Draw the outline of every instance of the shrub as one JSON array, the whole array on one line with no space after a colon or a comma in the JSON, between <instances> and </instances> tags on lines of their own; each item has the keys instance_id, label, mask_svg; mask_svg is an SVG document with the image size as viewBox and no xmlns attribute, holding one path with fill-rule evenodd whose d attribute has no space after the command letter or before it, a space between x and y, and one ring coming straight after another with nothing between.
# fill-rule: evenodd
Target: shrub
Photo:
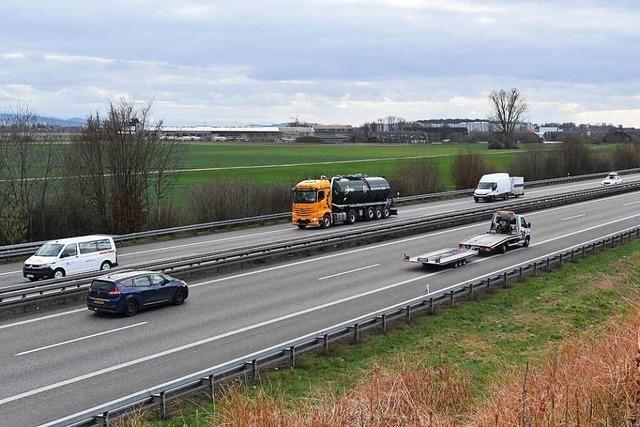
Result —
<instances>
[{"instance_id":1,"label":"shrub","mask_svg":"<svg viewBox=\"0 0 640 427\"><path fill-rule=\"evenodd\" d=\"M451 174L455 182L456 189L463 189L472 188L476 186L481 176L491 171L491 167L485 160L482 155L468 151L468 152L457 154L454 159L451 169Z\"/></svg>"}]
</instances>

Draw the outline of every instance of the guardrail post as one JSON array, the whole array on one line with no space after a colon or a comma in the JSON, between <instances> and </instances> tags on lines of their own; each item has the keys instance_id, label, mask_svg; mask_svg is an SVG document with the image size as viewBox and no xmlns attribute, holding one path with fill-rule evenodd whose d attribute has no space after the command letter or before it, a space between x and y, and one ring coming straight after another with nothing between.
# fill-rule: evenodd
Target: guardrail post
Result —
<instances>
[{"instance_id":1,"label":"guardrail post","mask_svg":"<svg viewBox=\"0 0 640 427\"><path fill-rule=\"evenodd\" d=\"M470 283L469 286L469 299L473 299L473 283Z\"/></svg>"},{"instance_id":2,"label":"guardrail post","mask_svg":"<svg viewBox=\"0 0 640 427\"><path fill-rule=\"evenodd\" d=\"M354 334L353 335L353 343L356 344L359 342L359 326L357 323L353 325Z\"/></svg>"},{"instance_id":3,"label":"guardrail post","mask_svg":"<svg viewBox=\"0 0 640 427\"><path fill-rule=\"evenodd\" d=\"M550 260L549 256L546 260L546 271L549 272L550 270Z\"/></svg>"},{"instance_id":4,"label":"guardrail post","mask_svg":"<svg viewBox=\"0 0 640 427\"><path fill-rule=\"evenodd\" d=\"M387 331L387 324L386 313L385 313L381 315L381 321L382 331L385 332Z\"/></svg>"},{"instance_id":5,"label":"guardrail post","mask_svg":"<svg viewBox=\"0 0 640 427\"><path fill-rule=\"evenodd\" d=\"M323 337L323 351L324 353L328 353L329 347L329 336L328 334L324 334Z\"/></svg>"},{"instance_id":6,"label":"guardrail post","mask_svg":"<svg viewBox=\"0 0 640 427\"><path fill-rule=\"evenodd\" d=\"M615 243L616 237L615 235L611 237L611 248L614 248L615 247Z\"/></svg>"},{"instance_id":7,"label":"guardrail post","mask_svg":"<svg viewBox=\"0 0 640 427\"><path fill-rule=\"evenodd\" d=\"M597 242L593 242L592 254L595 255L596 253Z\"/></svg>"},{"instance_id":8,"label":"guardrail post","mask_svg":"<svg viewBox=\"0 0 640 427\"><path fill-rule=\"evenodd\" d=\"M96 416L96 423L98 426L105 427L110 427L110 416L109 412L105 412L105 413Z\"/></svg>"},{"instance_id":9,"label":"guardrail post","mask_svg":"<svg viewBox=\"0 0 640 427\"><path fill-rule=\"evenodd\" d=\"M208 388L209 394L211 397L211 399L213 399L215 395L215 376L216 375L212 374L205 378L207 379L208 384Z\"/></svg>"},{"instance_id":10,"label":"guardrail post","mask_svg":"<svg viewBox=\"0 0 640 427\"><path fill-rule=\"evenodd\" d=\"M537 261L534 261L533 266L533 275L536 276L537 276Z\"/></svg>"},{"instance_id":11,"label":"guardrail post","mask_svg":"<svg viewBox=\"0 0 640 427\"><path fill-rule=\"evenodd\" d=\"M454 307L455 301L455 296L454 291L450 291L450 307Z\"/></svg>"},{"instance_id":12,"label":"guardrail post","mask_svg":"<svg viewBox=\"0 0 640 427\"><path fill-rule=\"evenodd\" d=\"M429 301L429 314L433 314L434 310L433 312L433 298L430 298Z\"/></svg>"},{"instance_id":13,"label":"guardrail post","mask_svg":"<svg viewBox=\"0 0 640 427\"><path fill-rule=\"evenodd\" d=\"M490 291L491 281L491 277L488 277L487 280L487 291Z\"/></svg>"},{"instance_id":14,"label":"guardrail post","mask_svg":"<svg viewBox=\"0 0 640 427\"><path fill-rule=\"evenodd\" d=\"M574 262L574 249L572 249L571 252L570 261L573 262Z\"/></svg>"},{"instance_id":15,"label":"guardrail post","mask_svg":"<svg viewBox=\"0 0 640 427\"><path fill-rule=\"evenodd\" d=\"M561 252L559 256L559 262L561 268L563 264L563 253Z\"/></svg>"},{"instance_id":16,"label":"guardrail post","mask_svg":"<svg viewBox=\"0 0 640 427\"><path fill-rule=\"evenodd\" d=\"M581 251L582 252L581 256L584 260L585 256L585 246L582 246Z\"/></svg>"},{"instance_id":17,"label":"guardrail post","mask_svg":"<svg viewBox=\"0 0 640 427\"><path fill-rule=\"evenodd\" d=\"M507 288L507 282L508 276L506 271L504 274L503 272L503 288Z\"/></svg>"},{"instance_id":18,"label":"guardrail post","mask_svg":"<svg viewBox=\"0 0 640 427\"><path fill-rule=\"evenodd\" d=\"M295 368L295 346L292 346L287 350L289 354L289 366L291 369Z\"/></svg>"},{"instance_id":19,"label":"guardrail post","mask_svg":"<svg viewBox=\"0 0 640 427\"><path fill-rule=\"evenodd\" d=\"M161 419L167 418L166 417L166 395L164 391L161 392L157 394L152 395L153 400L157 400L158 401L159 409L159 415Z\"/></svg>"},{"instance_id":20,"label":"guardrail post","mask_svg":"<svg viewBox=\"0 0 640 427\"><path fill-rule=\"evenodd\" d=\"M411 307L409 304L406 308L406 322L409 322L411 317Z\"/></svg>"},{"instance_id":21,"label":"guardrail post","mask_svg":"<svg viewBox=\"0 0 640 427\"><path fill-rule=\"evenodd\" d=\"M256 382L258 378L258 363L257 359L253 359L252 361L246 362L245 361L245 366L247 365L251 366L251 376L253 381Z\"/></svg>"},{"instance_id":22,"label":"guardrail post","mask_svg":"<svg viewBox=\"0 0 640 427\"><path fill-rule=\"evenodd\" d=\"M520 281L523 277L523 268L521 265L518 270L518 278Z\"/></svg>"}]
</instances>

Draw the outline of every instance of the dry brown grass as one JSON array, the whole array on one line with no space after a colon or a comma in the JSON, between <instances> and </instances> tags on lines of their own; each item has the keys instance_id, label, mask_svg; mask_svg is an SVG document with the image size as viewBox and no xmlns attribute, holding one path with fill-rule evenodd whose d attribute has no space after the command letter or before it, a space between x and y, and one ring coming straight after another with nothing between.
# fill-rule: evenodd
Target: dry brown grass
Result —
<instances>
[{"instance_id":1,"label":"dry brown grass","mask_svg":"<svg viewBox=\"0 0 640 427\"><path fill-rule=\"evenodd\" d=\"M508 386L496 386L486 406L478 408L473 417L473 424L479 426L502 426L513 425L536 426L601 425L637 425L640 393L640 350L639 346L640 316L640 303L626 320L614 319L604 335L580 340L570 340L555 357L549 359L541 369L531 369L527 372L512 372L507 380Z\"/></svg>"},{"instance_id":2,"label":"dry brown grass","mask_svg":"<svg viewBox=\"0 0 640 427\"><path fill-rule=\"evenodd\" d=\"M282 400L259 393L257 398L249 398L239 393L229 393L217 406L217 414L206 421L213 424L227 426L440 426L464 425L481 427L490 426L516 426L640 425L640 303L637 302L632 314L624 318L614 318L603 334L596 337L581 336L570 339L541 367L525 367L517 371L511 371L497 377L487 400L478 405L473 393L471 382L450 365L433 368L418 367L400 358L393 369L376 366L368 377L363 379L359 385L338 397L328 395L316 401L301 402L294 410L288 409Z\"/></svg>"}]
</instances>

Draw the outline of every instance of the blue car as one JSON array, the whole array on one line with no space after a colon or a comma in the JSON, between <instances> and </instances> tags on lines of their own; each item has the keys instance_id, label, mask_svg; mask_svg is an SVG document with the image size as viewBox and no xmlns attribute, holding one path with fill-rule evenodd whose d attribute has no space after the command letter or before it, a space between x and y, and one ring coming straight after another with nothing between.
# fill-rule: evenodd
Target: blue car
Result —
<instances>
[{"instance_id":1,"label":"blue car","mask_svg":"<svg viewBox=\"0 0 640 427\"><path fill-rule=\"evenodd\" d=\"M132 316L142 309L163 304L181 305L188 296L188 288L186 282L171 277L165 274L151 271L130 271L126 272L115 273L99 277L92 281L87 298L87 306L90 311L101 312L121 313L127 316Z\"/></svg>"}]
</instances>

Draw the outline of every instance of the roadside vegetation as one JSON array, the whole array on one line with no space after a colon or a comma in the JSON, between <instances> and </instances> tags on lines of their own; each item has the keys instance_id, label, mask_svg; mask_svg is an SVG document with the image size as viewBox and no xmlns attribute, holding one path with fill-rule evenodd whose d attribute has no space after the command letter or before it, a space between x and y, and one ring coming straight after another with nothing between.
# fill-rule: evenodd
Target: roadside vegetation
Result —
<instances>
[{"instance_id":1,"label":"roadside vegetation","mask_svg":"<svg viewBox=\"0 0 640 427\"><path fill-rule=\"evenodd\" d=\"M173 407L172 417L165 421L149 419L141 413L123 425L176 426L216 425L229 426L304 426L469 425L473 426L550 425L637 425L640 390L639 349L640 311L638 296L640 281L640 242L636 241L564 267L553 273L530 279L479 301L467 302L433 316L419 317L385 334L372 332L358 345L335 345L328 355L307 355L298 359L297 368L262 373L258 385L231 385L218 395L213 404L201 400L185 401Z\"/></svg>"}]
</instances>

